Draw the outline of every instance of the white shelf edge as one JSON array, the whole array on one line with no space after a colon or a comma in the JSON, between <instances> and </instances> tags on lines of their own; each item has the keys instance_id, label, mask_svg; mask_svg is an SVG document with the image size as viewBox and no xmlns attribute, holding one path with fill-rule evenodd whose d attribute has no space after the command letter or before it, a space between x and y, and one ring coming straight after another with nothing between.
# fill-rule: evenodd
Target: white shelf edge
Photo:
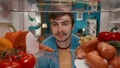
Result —
<instances>
[{"instance_id":1,"label":"white shelf edge","mask_svg":"<svg viewBox=\"0 0 120 68\"><path fill-rule=\"evenodd\" d=\"M115 8L117 9L111 10L114 12L120 12L120 8Z\"/></svg>"},{"instance_id":2,"label":"white shelf edge","mask_svg":"<svg viewBox=\"0 0 120 68\"><path fill-rule=\"evenodd\" d=\"M105 10L101 10L101 12L120 12L120 8L115 8L117 9L113 9Z\"/></svg>"},{"instance_id":3,"label":"white shelf edge","mask_svg":"<svg viewBox=\"0 0 120 68\"><path fill-rule=\"evenodd\" d=\"M120 25L120 21L110 21L110 23L119 23Z\"/></svg>"},{"instance_id":4,"label":"white shelf edge","mask_svg":"<svg viewBox=\"0 0 120 68\"><path fill-rule=\"evenodd\" d=\"M0 18L0 23L11 23L9 21L4 19Z\"/></svg>"},{"instance_id":5,"label":"white shelf edge","mask_svg":"<svg viewBox=\"0 0 120 68\"><path fill-rule=\"evenodd\" d=\"M101 12L111 12L111 10L101 10Z\"/></svg>"}]
</instances>

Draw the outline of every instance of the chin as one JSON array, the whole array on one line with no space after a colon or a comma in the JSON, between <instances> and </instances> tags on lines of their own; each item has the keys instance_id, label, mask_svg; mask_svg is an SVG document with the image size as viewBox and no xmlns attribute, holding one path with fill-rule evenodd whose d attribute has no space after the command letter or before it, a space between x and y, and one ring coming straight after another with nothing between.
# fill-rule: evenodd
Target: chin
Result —
<instances>
[{"instance_id":1,"label":"chin","mask_svg":"<svg viewBox=\"0 0 120 68\"><path fill-rule=\"evenodd\" d=\"M64 40L66 39L57 39L57 41L62 42L66 41Z\"/></svg>"}]
</instances>

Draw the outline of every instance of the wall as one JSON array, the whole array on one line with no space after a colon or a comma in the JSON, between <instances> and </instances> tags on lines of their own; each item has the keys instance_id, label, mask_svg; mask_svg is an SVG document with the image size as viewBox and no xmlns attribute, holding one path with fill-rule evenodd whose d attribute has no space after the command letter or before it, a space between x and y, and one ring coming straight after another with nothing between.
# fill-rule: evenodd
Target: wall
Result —
<instances>
[{"instance_id":1,"label":"wall","mask_svg":"<svg viewBox=\"0 0 120 68\"><path fill-rule=\"evenodd\" d=\"M110 31L111 28L115 26L118 26L119 30L117 31L120 32L120 9L119 11L120 7L120 0L111 0L109 1L105 0L101 0L101 15L100 28L100 32L105 31ZM115 22L111 23L112 19L114 21ZM116 24L115 21L118 21ZM112 12L113 15L111 15ZM115 14L115 15L114 16L114 14Z\"/></svg>"},{"instance_id":2,"label":"wall","mask_svg":"<svg viewBox=\"0 0 120 68\"><path fill-rule=\"evenodd\" d=\"M101 16L100 21L101 19L100 24L100 32L106 31L110 31L111 28L115 26L118 26L118 32L120 32L120 26L119 28L120 24L120 23L110 23L110 17L111 19L110 12L108 11L103 11L102 13L101 11Z\"/></svg>"},{"instance_id":3,"label":"wall","mask_svg":"<svg viewBox=\"0 0 120 68\"><path fill-rule=\"evenodd\" d=\"M7 26L9 26L9 24L13 24L17 30L21 29L20 23L21 24L19 20L21 19L19 18L19 16L20 18L19 13L14 13L10 12L8 15L4 16L0 15L0 36L4 36L6 32L12 32L13 30ZM4 14L6 14L5 11Z\"/></svg>"},{"instance_id":4,"label":"wall","mask_svg":"<svg viewBox=\"0 0 120 68\"><path fill-rule=\"evenodd\" d=\"M101 9L101 3L99 2L97 6L97 11L94 11L90 13L89 11L91 11L91 7L87 4L89 3L77 3L74 5L74 9L79 10L78 12L79 12L83 13L83 17L82 20L78 20L77 17L77 12L75 12L75 27L73 31L73 33L77 33L79 29L83 29L83 28L87 30L83 33L85 34L89 34L88 31L89 31L88 26L88 19L96 19L97 20L97 24L96 27L97 25L96 31L97 33L95 34L98 34L100 29L100 12L99 12Z\"/></svg>"},{"instance_id":5,"label":"wall","mask_svg":"<svg viewBox=\"0 0 120 68\"><path fill-rule=\"evenodd\" d=\"M0 26L0 37L4 37L5 33L9 31L11 30L8 28L8 26L10 24L6 23L2 23L1 21Z\"/></svg>"},{"instance_id":6,"label":"wall","mask_svg":"<svg viewBox=\"0 0 120 68\"><path fill-rule=\"evenodd\" d=\"M75 25L75 29L74 27L73 33L77 33L78 30L84 28L87 30L85 31L89 30L88 27L88 19L96 19L97 21L97 25L95 26L97 26L96 30L98 34L100 27L100 12L94 12L89 15L86 11L84 14L83 12L83 20L77 20L77 18L75 18L76 20ZM87 34L86 32L85 34ZM76 17L77 17L77 16L76 15Z\"/></svg>"},{"instance_id":7,"label":"wall","mask_svg":"<svg viewBox=\"0 0 120 68\"><path fill-rule=\"evenodd\" d=\"M0 37L2 37L6 34L4 33L11 31L8 26L11 22L10 19L11 21L11 12L3 10L2 8L0 11Z\"/></svg>"}]
</instances>

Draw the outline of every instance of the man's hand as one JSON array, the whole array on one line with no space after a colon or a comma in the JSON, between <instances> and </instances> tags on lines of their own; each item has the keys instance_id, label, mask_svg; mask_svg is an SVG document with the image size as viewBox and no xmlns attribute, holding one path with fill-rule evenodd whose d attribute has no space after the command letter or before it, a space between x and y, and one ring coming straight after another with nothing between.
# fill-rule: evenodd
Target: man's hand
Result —
<instances>
[{"instance_id":1,"label":"man's hand","mask_svg":"<svg viewBox=\"0 0 120 68\"><path fill-rule=\"evenodd\" d=\"M76 53L75 51L77 58L82 59L84 59L86 55L86 54L80 46L76 49Z\"/></svg>"}]
</instances>

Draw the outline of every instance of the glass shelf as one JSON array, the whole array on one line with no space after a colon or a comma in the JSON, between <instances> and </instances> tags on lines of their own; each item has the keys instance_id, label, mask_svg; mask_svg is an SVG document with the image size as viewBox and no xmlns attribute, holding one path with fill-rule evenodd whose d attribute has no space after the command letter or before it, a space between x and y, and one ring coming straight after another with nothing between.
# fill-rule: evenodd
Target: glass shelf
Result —
<instances>
[{"instance_id":1,"label":"glass shelf","mask_svg":"<svg viewBox=\"0 0 120 68\"><path fill-rule=\"evenodd\" d=\"M50 3L53 1L49 0L11 0L13 1L7 0L0 0L0 11L4 11L5 9L5 11L18 12L37 12L35 11L40 12L54 12L52 9L51 11L50 6L57 5L56 1L57 2L60 0L53 0L54 3ZM102 8L101 6L101 9L103 10L100 11L100 9L97 10L97 12L103 12L108 12L112 10L115 11L115 9L119 9L120 7L120 0L101 0L102 1L97 4L99 5L98 6L100 5L99 3L101 3ZM77 12L75 11L82 12L80 11L89 12L88 8L89 10L89 4L90 6L89 0L72 0L73 2L74 7L73 8L71 11L72 12ZM38 10L35 9L31 10L30 7L31 9L33 4L34 6L38 7ZM78 6L76 6L80 4L82 4L82 7ZM70 5L68 4L64 2L62 2L66 5ZM56 12L58 11L55 11L55 13ZM100 1L100 0L97 0L99 1ZM105 10L107 11L104 11Z\"/></svg>"},{"instance_id":2,"label":"glass shelf","mask_svg":"<svg viewBox=\"0 0 120 68\"><path fill-rule=\"evenodd\" d=\"M4 11L19 12L56 12L61 11L59 12L63 12L65 11L58 10L56 9L55 11L55 6L52 10L51 6L53 6L58 5L59 0L13 0L13 1L8 3L8 0L1 0L0 3L2 3L0 6L1 6L0 9L1 7L0 11L6 10ZM84 12L83 11L87 12L88 11L89 13L90 8L89 4L89 0L72 0L68 2L70 3L66 2L69 0L62 0L64 1L60 3L62 4L59 4L59 6L63 6L61 5L63 4L67 7L69 8L71 5L72 2L72 6L70 12L82 12L80 11ZM37 7L36 9L32 7L34 6L33 5ZM82 7L80 7L81 4ZM30 9L33 8L32 10ZM97 5L99 5L98 3Z\"/></svg>"}]
</instances>

